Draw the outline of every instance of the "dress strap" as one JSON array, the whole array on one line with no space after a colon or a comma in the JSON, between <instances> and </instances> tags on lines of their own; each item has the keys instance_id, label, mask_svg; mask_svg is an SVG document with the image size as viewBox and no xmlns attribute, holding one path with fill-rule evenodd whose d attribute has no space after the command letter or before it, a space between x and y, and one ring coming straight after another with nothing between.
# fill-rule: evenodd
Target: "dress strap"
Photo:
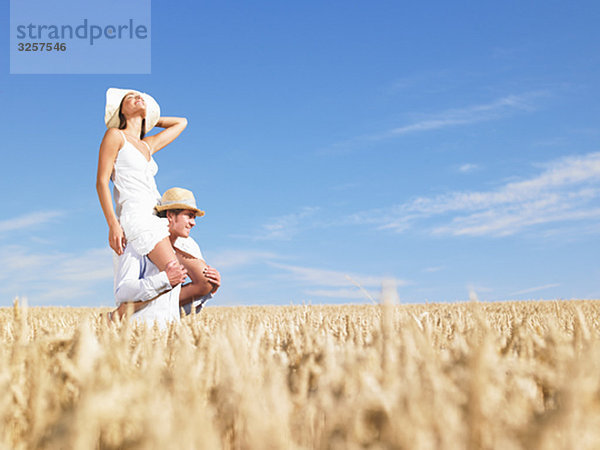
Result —
<instances>
[{"instance_id":1,"label":"dress strap","mask_svg":"<svg viewBox=\"0 0 600 450\"><path fill-rule=\"evenodd\" d=\"M127 141L123 131L121 130L118 131L121 133L123 140L123 144L124 146Z\"/></svg>"},{"instance_id":2,"label":"dress strap","mask_svg":"<svg viewBox=\"0 0 600 450\"><path fill-rule=\"evenodd\" d=\"M147 142L142 140L142 141L146 146L148 149L150 155L152 156L152 151L148 143Z\"/></svg>"}]
</instances>

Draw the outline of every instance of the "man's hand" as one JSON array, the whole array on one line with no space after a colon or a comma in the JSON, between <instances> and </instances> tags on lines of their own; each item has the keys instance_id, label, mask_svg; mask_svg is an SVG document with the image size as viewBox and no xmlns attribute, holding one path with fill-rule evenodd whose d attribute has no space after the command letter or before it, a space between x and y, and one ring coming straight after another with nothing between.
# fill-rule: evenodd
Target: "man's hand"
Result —
<instances>
[{"instance_id":1,"label":"man's hand","mask_svg":"<svg viewBox=\"0 0 600 450\"><path fill-rule=\"evenodd\" d=\"M173 260L166 266L165 271L168 277L170 283L172 287L174 287L184 282L187 276L187 271L177 260Z\"/></svg>"},{"instance_id":2,"label":"man's hand","mask_svg":"<svg viewBox=\"0 0 600 450\"><path fill-rule=\"evenodd\" d=\"M203 274L208 281L213 285L213 289L210 293L215 293L219 288L221 284L221 277L219 272L214 268L210 266L206 266L203 271Z\"/></svg>"}]
</instances>

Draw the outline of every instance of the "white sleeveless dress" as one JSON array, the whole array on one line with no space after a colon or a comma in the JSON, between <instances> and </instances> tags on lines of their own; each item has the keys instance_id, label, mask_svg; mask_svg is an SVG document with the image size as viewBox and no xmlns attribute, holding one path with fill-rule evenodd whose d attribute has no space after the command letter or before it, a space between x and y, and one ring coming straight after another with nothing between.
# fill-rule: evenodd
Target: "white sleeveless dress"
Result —
<instances>
[{"instance_id":1,"label":"white sleeveless dress","mask_svg":"<svg viewBox=\"0 0 600 450\"><path fill-rule=\"evenodd\" d=\"M146 255L154 248L157 243L169 235L167 219L158 217L155 213L154 207L159 203L161 197L154 178L158 170L158 166L151 155L149 160L131 143L127 139L121 130L124 143L116 158L111 178L114 186L113 193L116 206L116 214L123 229L127 242L139 255ZM148 144L142 141L149 148Z\"/></svg>"}]
</instances>

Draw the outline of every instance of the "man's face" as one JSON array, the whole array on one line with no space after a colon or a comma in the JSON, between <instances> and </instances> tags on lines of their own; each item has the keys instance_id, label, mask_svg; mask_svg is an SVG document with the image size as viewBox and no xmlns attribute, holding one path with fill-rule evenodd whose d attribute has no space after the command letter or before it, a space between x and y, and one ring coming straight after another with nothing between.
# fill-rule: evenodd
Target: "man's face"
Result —
<instances>
[{"instance_id":1,"label":"man's face","mask_svg":"<svg viewBox=\"0 0 600 450\"><path fill-rule=\"evenodd\" d=\"M169 212L167 213L167 217L169 221L169 230L170 234L179 237L189 237L190 231L195 225L195 212L191 210L185 210L177 214Z\"/></svg>"}]
</instances>

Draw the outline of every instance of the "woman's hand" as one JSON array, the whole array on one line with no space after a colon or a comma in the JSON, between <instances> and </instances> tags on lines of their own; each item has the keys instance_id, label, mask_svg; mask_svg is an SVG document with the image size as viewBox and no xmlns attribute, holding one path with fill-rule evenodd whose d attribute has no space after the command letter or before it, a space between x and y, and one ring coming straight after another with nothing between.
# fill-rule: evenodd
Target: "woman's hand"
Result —
<instances>
[{"instance_id":1,"label":"woman's hand","mask_svg":"<svg viewBox=\"0 0 600 450\"><path fill-rule=\"evenodd\" d=\"M170 283L172 287L174 287L184 282L187 276L187 271L177 260L173 260L167 264L165 271L168 277Z\"/></svg>"},{"instance_id":2,"label":"woman's hand","mask_svg":"<svg viewBox=\"0 0 600 450\"><path fill-rule=\"evenodd\" d=\"M182 117L162 117L162 115L156 125L158 128L164 128L164 130L154 135L145 137L143 140L150 146L152 155L153 154L166 146L176 139L187 126L187 119Z\"/></svg>"},{"instance_id":3,"label":"woman's hand","mask_svg":"<svg viewBox=\"0 0 600 450\"><path fill-rule=\"evenodd\" d=\"M123 253L126 243L126 239L123 231L121 226L117 222L117 224L109 228L109 244L112 249L119 255Z\"/></svg>"},{"instance_id":4,"label":"woman's hand","mask_svg":"<svg viewBox=\"0 0 600 450\"><path fill-rule=\"evenodd\" d=\"M207 266L203 271L204 276L211 284L213 288L210 293L215 293L219 288L221 284L221 277L219 272L213 267Z\"/></svg>"}]
</instances>

